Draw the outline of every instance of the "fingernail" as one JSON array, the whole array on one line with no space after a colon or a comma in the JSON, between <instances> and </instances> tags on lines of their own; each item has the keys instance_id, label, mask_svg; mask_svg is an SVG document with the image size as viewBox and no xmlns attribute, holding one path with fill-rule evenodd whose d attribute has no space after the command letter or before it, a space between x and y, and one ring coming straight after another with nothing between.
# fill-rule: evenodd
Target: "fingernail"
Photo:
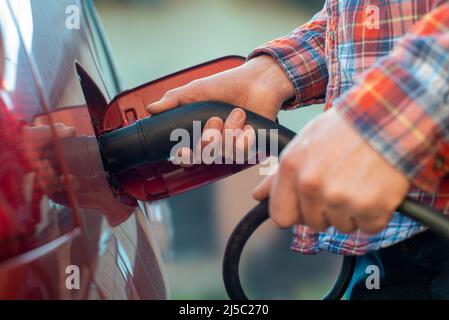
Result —
<instances>
[{"instance_id":1,"label":"fingernail","mask_svg":"<svg viewBox=\"0 0 449 320\"><path fill-rule=\"evenodd\" d=\"M244 118L245 114L243 110L241 109L235 109L231 112L230 117L230 119L235 122L239 122Z\"/></svg>"},{"instance_id":2,"label":"fingernail","mask_svg":"<svg viewBox=\"0 0 449 320\"><path fill-rule=\"evenodd\" d=\"M209 119L209 120L206 125L206 128L215 128L217 129L221 127L221 119L216 118L213 118Z\"/></svg>"}]
</instances>

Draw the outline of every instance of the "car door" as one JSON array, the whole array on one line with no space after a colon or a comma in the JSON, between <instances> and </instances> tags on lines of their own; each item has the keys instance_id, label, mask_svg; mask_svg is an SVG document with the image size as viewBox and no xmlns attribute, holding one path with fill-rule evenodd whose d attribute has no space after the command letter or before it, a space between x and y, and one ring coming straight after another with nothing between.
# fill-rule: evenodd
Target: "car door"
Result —
<instances>
[{"instance_id":1,"label":"car door","mask_svg":"<svg viewBox=\"0 0 449 320\"><path fill-rule=\"evenodd\" d=\"M73 202L64 173L56 173L54 165L48 161L46 154L56 154L57 145L54 136L55 127L50 124L49 107L43 94L41 83L36 79L34 59L29 58L33 48L35 31L32 16L32 8L29 2L16 2L0 1L0 49L1 53L0 70L0 146L1 150L0 189L0 299L81 299L89 296L91 279L89 275L89 263L81 253L82 234ZM66 282L68 271L74 275L73 281ZM84 283L83 287L79 287L77 283Z\"/></svg>"},{"instance_id":2,"label":"car door","mask_svg":"<svg viewBox=\"0 0 449 320\"><path fill-rule=\"evenodd\" d=\"M13 298L68 298L143 299L163 299L167 297L165 281L157 249L144 214L137 206L123 204L114 195L102 165L100 154L95 139L95 131L87 108L89 97L80 82L88 81L100 91L106 104L119 89L118 82L109 82L116 74L111 65L103 67L99 50L104 40L101 35L95 34L96 22L90 1L32 0L1 2L8 10L2 12L2 20L8 21L8 44L13 40L20 43L20 60L15 64L21 68L21 75L34 84L35 92L23 95L35 99L36 108L29 101L18 101L16 105L25 105L33 111L24 119L18 110L18 122L24 121L33 128L48 128L51 138L39 151L39 161L44 162L44 174L56 181L62 181L53 192L43 190L38 201L30 200L31 204L41 203L44 196L52 210L47 219L53 223L44 224L45 230L56 224L58 231L45 238L52 246L47 248L34 241L32 245L11 254L32 253L32 263L21 261L12 270L9 259L0 279L6 282L3 287L17 286ZM27 272L33 269L29 265L39 265L39 276L35 282L45 287L40 294L19 294L18 290L28 291L29 282L24 282L21 276L7 277L13 272ZM9 33L14 26L17 34L14 39ZM27 84L19 87L32 90L33 86ZM29 214L36 212L43 214L40 206ZM10 54L3 61L11 61ZM11 107L5 106L5 114ZM70 133L73 127L77 133ZM10 204L7 200L1 206ZM71 276L78 276L78 282ZM34 251L38 247L38 255Z\"/></svg>"}]
</instances>

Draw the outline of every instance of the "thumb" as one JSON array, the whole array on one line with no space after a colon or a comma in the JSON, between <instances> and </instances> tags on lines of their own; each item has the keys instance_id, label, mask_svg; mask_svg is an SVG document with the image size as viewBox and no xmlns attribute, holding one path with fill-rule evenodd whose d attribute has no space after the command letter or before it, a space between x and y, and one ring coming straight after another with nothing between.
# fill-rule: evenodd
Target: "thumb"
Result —
<instances>
[{"instance_id":1,"label":"thumb","mask_svg":"<svg viewBox=\"0 0 449 320\"><path fill-rule=\"evenodd\" d=\"M266 178L253 189L252 195L255 200L262 201L268 198L270 193L271 188L274 180L275 175L272 175Z\"/></svg>"},{"instance_id":2,"label":"thumb","mask_svg":"<svg viewBox=\"0 0 449 320\"><path fill-rule=\"evenodd\" d=\"M208 100L209 92L207 84L208 80L200 79L192 82L182 87L170 90L158 101L151 104L147 106L147 110L150 114L154 114L169 110L180 106L198 101L203 101Z\"/></svg>"},{"instance_id":3,"label":"thumb","mask_svg":"<svg viewBox=\"0 0 449 320\"><path fill-rule=\"evenodd\" d=\"M73 127L69 127L65 125L62 123L56 123L54 126L57 136L61 139L70 137L74 137L76 134L76 129Z\"/></svg>"},{"instance_id":4,"label":"thumb","mask_svg":"<svg viewBox=\"0 0 449 320\"><path fill-rule=\"evenodd\" d=\"M153 103L147 106L147 111L151 114L155 114L160 113L167 110L175 108L181 105L182 103L183 88L178 88L180 89L176 89L168 91L160 100Z\"/></svg>"}]
</instances>

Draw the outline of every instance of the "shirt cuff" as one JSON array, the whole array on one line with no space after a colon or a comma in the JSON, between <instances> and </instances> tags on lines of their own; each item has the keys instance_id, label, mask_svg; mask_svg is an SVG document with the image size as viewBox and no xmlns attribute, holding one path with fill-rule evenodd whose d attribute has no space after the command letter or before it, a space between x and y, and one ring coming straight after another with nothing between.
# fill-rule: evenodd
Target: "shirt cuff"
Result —
<instances>
[{"instance_id":1,"label":"shirt cuff","mask_svg":"<svg viewBox=\"0 0 449 320\"><path fill-rule=\"evenodd\" d=\"M284 71L288 78L295 88L295 96L291 99L285 102L282 109L292 109L303 106L322 103L325 101L325 92L328 80L328 73L325 60L320 52L312 45L308 41L295 39L295 44L289 44L289 40L282 38L255 49L249 56L248 60L264 54L270 55L279 65Z\"/></svg>"}]
</instances>

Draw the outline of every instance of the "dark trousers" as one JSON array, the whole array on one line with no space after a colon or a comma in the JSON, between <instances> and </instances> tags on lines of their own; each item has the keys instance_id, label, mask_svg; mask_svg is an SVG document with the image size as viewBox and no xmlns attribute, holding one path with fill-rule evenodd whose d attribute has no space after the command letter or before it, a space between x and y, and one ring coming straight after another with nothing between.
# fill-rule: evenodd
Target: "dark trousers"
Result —
<instances>
[{"instance_id":1,"label":"dark trousers","mask_svg":"<svg viewBox=\"0 0 449 320\"><path fill-rule=\"evenodd\" d=\"M449 299L449 240L431 232L427 231L398 244L357 258L356 269L348 293L348 299ZM377 266L380 274L379 289L367 289L367 282L372 283L368 277L373 276L372 269L368 266Z\"/></svg>"}]
</instances>

